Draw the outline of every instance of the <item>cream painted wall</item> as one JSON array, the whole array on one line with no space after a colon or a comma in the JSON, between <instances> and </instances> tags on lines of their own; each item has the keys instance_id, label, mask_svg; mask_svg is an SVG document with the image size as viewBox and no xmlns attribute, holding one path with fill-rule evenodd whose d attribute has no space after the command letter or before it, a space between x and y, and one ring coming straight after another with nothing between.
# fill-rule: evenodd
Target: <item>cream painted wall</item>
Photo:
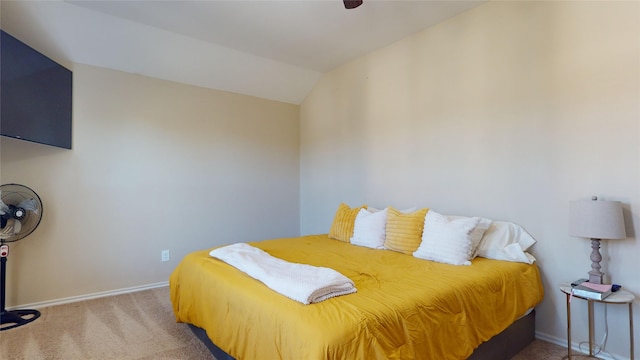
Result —
<instances>
[{"instance_id":1,"label":"cream painted wall","mask_svg":"<svg viewBox=\"0 0 640 360\"><path fill-rule=\"evenodd\" d=\"M196 87L74 63L73 150L67 150L6 138L1 139L1 183L17 182L32 187L43 199L45 217L32 235L12 245L8 266L7 306L26 304L165 282L181 258L189 252L232 242L261 240L272 237L295 236L299 234L299 209L298 106L241 95ZM162 249L171 249L171 261L160 262Z\"/></svg>"},{"instance_id":2,"label":"cream painted wall","mask_svg":"<svg viewBox=\"0 0 640 360\"><path fill-rule=\"evenodd\" d=\"M546 290L545 301L538 307L537 336L563 344L566 340L565 300L556 284L584 277L590 268L590 241L568 236L568 202L597 195L603 199L623 201L629 238L603 244L603 269L609 278L636 294L634 325L640 328L640 264L640 242L636 237L640 223L640 2L537 2L491 2L325 74L301 106L301 233L327 233L338 204L408 207L429 207L446 214L475 215L521 223L538 241L534 248ZM629 338L626 306L608 307L609 332L607 350L619 358L629 358ZM574 339L587 340L586 303L575 301L573 315ZM602 336L604 308L596 305L597 339ZM640 340L636 339L635 358L640 356Z\"/></svg>"}]
</instances>

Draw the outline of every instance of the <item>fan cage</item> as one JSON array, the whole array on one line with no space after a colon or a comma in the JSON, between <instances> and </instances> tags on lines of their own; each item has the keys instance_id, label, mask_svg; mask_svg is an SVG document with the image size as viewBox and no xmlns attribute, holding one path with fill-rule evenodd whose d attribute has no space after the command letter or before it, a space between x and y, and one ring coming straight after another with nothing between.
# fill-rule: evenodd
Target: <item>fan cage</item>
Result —
<instances>
[{"instance_id":1,"label":"fan cage","mask_svg":"<svg viewBox=\"0 0 640 360\"><path fill-rule=\"evenodd\" d=\"M26 186L18 184L6 184L0 186L0 200L7 205L12 205L16 206L25 200L35 199L37 204L36 211L27 211L25 216L21 221L21 230L16 234L8 236L0 234L0 243L9 243L17 241L31 234L38 226L42 218L43 208L41 200L39 196L33 190Z\"/></svg>"}]
</instances>

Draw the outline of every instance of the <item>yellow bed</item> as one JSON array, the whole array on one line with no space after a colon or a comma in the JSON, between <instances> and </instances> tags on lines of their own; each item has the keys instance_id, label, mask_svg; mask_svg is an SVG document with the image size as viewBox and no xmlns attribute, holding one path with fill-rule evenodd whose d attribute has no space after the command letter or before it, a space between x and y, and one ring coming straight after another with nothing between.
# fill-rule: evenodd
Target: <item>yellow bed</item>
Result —
<instances>
[{"instance_id":1,"label":"yellow bed","mask_svg":"<svg viewBox=\"0 0 640 360\"><path fill-rule=\"evenodd\" d=\"M249 243L274 256L288 261L332 268L354 281L358 293L332 298L316 304L304 305L279 294L231 266L208 255L210 249L188 254L170 276L171 299L177 321L191 324L206 330L207 335L215 345L236 359L465 359L482 343L505 329L543 299L543 290L538 269L535 265L478 258L474 259L471 266L456 266L423 260L392 251L370 249L331 239L325 234Z\"/></svg>"}]
</instances>

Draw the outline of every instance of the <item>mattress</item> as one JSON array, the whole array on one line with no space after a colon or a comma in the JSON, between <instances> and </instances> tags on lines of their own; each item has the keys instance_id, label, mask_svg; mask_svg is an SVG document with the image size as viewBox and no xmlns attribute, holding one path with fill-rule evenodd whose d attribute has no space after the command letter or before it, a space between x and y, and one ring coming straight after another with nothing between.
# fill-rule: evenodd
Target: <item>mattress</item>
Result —
<instances>
[{"instance_id":1,"label":"mattress","mask_svg":"<svg viewBox=\"0 0 640 360\"><path fill-rule=\"evenodd\" d=\"M411 256L391 251L370 249L331 239L326 235L311 235L294 238L278 239L249 243L274 256L288 261L332 268L354 281L358 293L336 297L312 305L304 305L283 296L229 265L209 256L208 249L189 254L179 264L170 277L171 298L176 320L204 328L212 342L228 354L239 359L465 359L483 342L502 331L542 300L544 294L537 265L476 258L470 266L456 266L418 259Z\"/></svg>"}]
</instances>

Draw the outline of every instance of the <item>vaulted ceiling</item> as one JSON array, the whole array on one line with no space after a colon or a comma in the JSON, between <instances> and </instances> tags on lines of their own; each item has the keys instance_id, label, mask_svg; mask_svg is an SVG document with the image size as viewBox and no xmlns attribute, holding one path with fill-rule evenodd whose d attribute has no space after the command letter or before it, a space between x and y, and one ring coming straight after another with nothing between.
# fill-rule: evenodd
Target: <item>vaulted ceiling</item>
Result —
<instances>
[{"instance_id":1,"label":"vaulted ceiling","mask_svg":"<svg viewBox=\"0 0 640 360\"><path fill-rule=\"evenodd\" d=\"M355 9L345 9L341 0L181 1L102 1L98 0L58 1L24 1L2 0L2 29L57 60L95 65L170 80L296 104L300 104L322 74L359 57L477 6L487 1L462 1L458 0L428 1L364 0L364 4Z\"/></svg>"}]
</instances>

